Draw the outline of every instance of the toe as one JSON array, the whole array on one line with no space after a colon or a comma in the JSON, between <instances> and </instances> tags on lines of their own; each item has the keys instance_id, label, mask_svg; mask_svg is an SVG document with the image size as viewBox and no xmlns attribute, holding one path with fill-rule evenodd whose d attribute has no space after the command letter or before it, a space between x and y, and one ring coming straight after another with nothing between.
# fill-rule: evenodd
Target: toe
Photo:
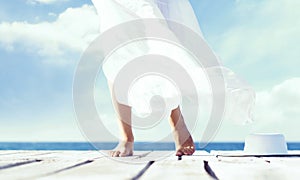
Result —
<instances>
[{"instance_id":1,"label":"toe","mask_svg":"<svg viewBox=\"0 0 300 180\"><path fill-rule=\"evenodd\" d=\"M120 151L116 151L115 156L116 157L120 157L121 152Z\"/></svg>"},{"instance_id":2,"label":"toe","mask_svg":"<svg viewBox=\"0 0 300 180\"><path fill-rule=\"evenodd\" d=\"M177 149L176 156L188 155L192 155L195 151L193 146L185 146L187 147L183 147L178 150Z\"/></svg>"},{"instance_id":3,"label":"toe","mask_svg":"<svg viewBox=\"0 0 300 180\"><path fill-rule=\"evenodd\" d=\"M177 156L182 156L183 154L184 153L180 150L177 150L176 155Z\"/></svg>"},{"instance_id":4,"label":"toe","mask_svg":"<svg viewBox=\"0 0 300 180\"><path fill-rule=\"evenodd\" d=\"M120 157L124 157L128 156L128 153L126 152L121 153L119 155Z\"/></svg>"},{"instance_id":5,"label":"toe","mask_svg":"<svg viewBox=\"0 0 300 180\"><path fill-rule=\"evenodd\" d=\"M114 151L112 155L112 157L119 157L120 153L120 151Z\"/></svg>"},{"instance_id":6,"label":"toe","mask_svg":"<svg viewBox=\"0 0 300 180\"><path fill-rule=\"evenodd\" d=\"M187 149L187 155L192 155L195 151L193 146L188 146Z\"/></svg>"},{"instance_id":7,"label":"toe","mask_svg":"<svg viewBox=\"0 0 300 180\"><path fill-rule=\"evenodd\" d=\"M186 152L188 153L185 155L191 155L196 151L192 148L187 148Z\"/></svg>"},{"instance_id":8,"label":"toe","mask_svg":"<svg viewBox=\"0 0 300 180\"><path fill-rule=\"evenodd\" d=\"M185 148L183 150L184 155L189 155L190 151L189 149Z\"/></svg>"},{"instance_id":9,"label":"toe","mask_svg":"<svg viewBox=\"0 0 300 180\"><path fill-rule=\"evenodd\" d=\"M109 151L109 156L112 157L114 156L115 151Z\"/></svg>"}]
</instances>

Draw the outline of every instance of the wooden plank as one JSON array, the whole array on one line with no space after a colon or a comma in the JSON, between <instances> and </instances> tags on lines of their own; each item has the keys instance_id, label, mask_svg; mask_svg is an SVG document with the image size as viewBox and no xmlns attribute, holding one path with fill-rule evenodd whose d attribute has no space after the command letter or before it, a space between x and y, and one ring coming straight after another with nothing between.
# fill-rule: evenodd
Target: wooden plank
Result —
<instances>
[{"instance_id":1,"label":"wooden plank","mask_svg":"<svg viewBox=\"0 0 300 180\"><path fill-rule=\"evenodd\" d=\"M1 156L0 157L0 165L11 164L17 163L20 162L36 160L40 160L44 158L51 157L55 157L60 152L46 151L20 151L18 152L7 152Z\"/></svg>"},{"instance_id":2,"label":"wooden plank","mask_svg":"<svg viewBox=\"0 0 300 180\"><path fill-rule=\"evenodd\" d=\"M27 160L30 161L37 161L35 162L29 163L1 170L0 179L35 179L41 177L47 176L50 174L56 173L61 171L70 169L90 163L95 159L103 157L99 152L84 152L76 151L70 152L63 151L61 152L44 153L38 152L29 152L33 156L31 157L27 155L28 158L33 160ZM18 160L17 159L13 160L17 163L23 162L22 158Z\"/></svg>"},{"instance_id":3,"label":"wooden plank","mask_svg":"<svg viewBox=\"0 0 300 180\"><path fill-rule=\"evenodd\" d=\"M128 164L117 162L107 158L102 158L104 159L99 159L94 161L94 162L87 164L84 166L78 166L78 167L59 172L46 176L40 179L83 179L81 178L88 179L129 179L136 175L145 165L143 164Z\"/></svg>"},{"instance_id":4,"label":"wooden plank","mask_svg":"<svg viewBox=\"0 0 300 180\"><path fill-rule=\"evenodd\" d=\"M15 161L22 160L35 159L40 156L48 155L49 154L53 154L54 152L47 151L49 152L43 151L22 151L20 152L8 152L0 156L0 162L3 161Z\"/></svg>"},{"instance_id":5,"label":"wooden plank","mask_svg":"<svg viewBox=\"0 0 300 180\"><path fill-rule=\"evenodd\" d=\"M208 162L209 165L213 171L219 179L249 179L253 180L260 179L286 179L285 169L282 169L280 166L271 164L263 159L262 158L248 157L224 157L220 158L220 156L217 160L213 161L212 160Z\"/></svg>"},{"instance_id":6,"label":"wooden plank","mask_svg":"<svg viewBox=\"0 0 300 180\"><path fill-rule=\"evenodd\" d=\"M205 156L201 156L201 153L200 153L195 152L195 156L183 156L180 161L179 159L178 161L178 157L174 156L169 157L160 161L155 162L144 174L141 179L167 179L165 178L172 179L212 179L206 172L204 168L204 160L208 157L204 157L208 155L207 153L203 154Z\"/></svg>"},{"instance_id":7,"label":"wooden plank","mask_svg":"<svg viewBox=\"0 0 300 180\"><path fill-rule=\"evenodd\" d=\"M36 159L40 159L59 158L59 157L68 158L83 157L81 156L91 155L95 156L98 155L99 157L104 155L97 151L23 151L20 153L7 153L6 155L0 156L0 162L3 161L16 161L21 160Z\"/></svg>"},{"instance_id":8,"label":"wooden plank","mask_svg":"<svg viewBox=\"0 0 300 180\"><path fill-rule=\"evenodd\" d=\"M242 155L245 153L242 151L215 151L213 150L209 153L212 155L218 156L219 155L225 155L223 156L227 155L229 156L232 155Z\"/></svg>"},{"instance_id":9,"label":"wooden plank","mask_svg":"<svg viewBox=\"0 0 300 180\"><path fill-rule=\"evenodd\" d=\"M299 168L300 170L300 158L290 157L281 158L271 157L267 157L265 158L261 158L263 159L267 162L271 164L273 166L277 167L283 171L284 171L284 175L281 175L286 179L299 179L300 175Z\"/></svg>"},{"instance_id":10,"label":"wooden plank","mask_svg":"<svg viewBox=\"0 0 300 180\"><path fill-rule=\"evenodd\" d=\"M10 150L1 150L0 153L0 157L3 155L15 154L19 154L24 152L26 151L22 151Z\"/></svg>"},{"instance_id":11,"label":"wooden plank","mask_svg":"<svg viewBox=\"0 0 300 180\"><path fill-rule=\"evenodd\" d=\"M135 155L131 157L122 157L114 158L102 157L104 158L94 160L93 162L82 166L51 174L39 179L83 179L81 178L88 179L130 179L136 176L148 163L148 159L151 159L156 155L151 152L135 152Z\"/></svg>"},{"instance_id":12,"label":"wooden plank","mask_svg":"<svg viewBox=\"0 0 300 180\"><path fill-rule=\"evenodd\" d=\"M0 159L10 158L23 157L29 155L33 153L41 153L38 151L4 151L3 153L3 150L0 156Z\"/></svg>"},{"instance_id":13,"label":"wooden plank","mask_svg":"<svg viewBox=\"0 0 300 180\"><path fill-rule=\"evenodd\" d=\"M300 167L300 158L296 156L292 157L291 155L295 155L300 154L299 151L289 151L288 157L270 157L248 156L242 151L213 151L210 153L218 157L217 161L209 161L208 163L211 168L220 179L297 179L300 177L300 173L297 172Z\"/></svg>"},{"instance_id":14,"label":"wooden plank","mask_svg":"<svg viewBox=\"0 0 300 180\"><path fill-rule=\"evenodd\" d=\"M25 160L27 161L22 161L10 163L5 164L1 165L0 166L0 170L4 170L12 168L21 166L25 165L30 164L41 162L41 160Z\"/></svg>"},{"instance_id":15,"label":"wooden plank","mask_svg":"<svg viewBox=\"0 0 300 180\"><path fill-rule=\"evenodd\" d=\"M35 161L38 162L39 159L38 158L32 156L38 156L36 155L44 154L44 152L32 151L6 151L6 152L1 154L0 159L0 165L2 168L0 168L0 170L4 169L8 169L8 167L12 167L11 168L28 164ZM3 168L4 166L6 168Z\"/></svg>"}]
</instances>

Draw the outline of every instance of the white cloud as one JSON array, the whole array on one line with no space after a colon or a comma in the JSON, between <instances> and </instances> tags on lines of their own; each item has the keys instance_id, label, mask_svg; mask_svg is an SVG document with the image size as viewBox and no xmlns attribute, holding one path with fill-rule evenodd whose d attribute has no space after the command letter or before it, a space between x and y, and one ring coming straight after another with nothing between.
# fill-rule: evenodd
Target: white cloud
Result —
<instances>
[{"instance_id":1,"label":"white cloud","mask_svg":"<svg viewBox=\"0 0 300 180\"><path fill-rule=\"evenodd\" d=\"M299 109L300 105L300 77L289 79L275 86L268 91L261 91L257 93L257 99L255 111L255 121L253 125L252 132L274 133L275 132L283 133L289 141L299 141L299 132L300 120L299 122L300 113Z\"/></svg>"},{"instance_id":2,"label":"white cloud","mask_svg":"<svg viewBox=\"0 0 300 180\"><path fill-rule=\"evenodd\" d=\"M214 141L244 141L245 137L251 133L281 133L285 135L287 141L299 141L300 137L299 133L300 121L299 122L300 113L299 109L300 105L300 77L289 79L275 86L268 90L260 91L256 93L256 103L254 113L254 122L243 126L239 124L233 124L229 121L224 121Z\"/></svg>"},{"instance_id":3,"label":"white cloud","mask_svg":"<svg viewBox=\"0 0 300 180\"><path fill-rule=\"evenodd\" d=\"M245 67L250 64L265 60L270 58L274 61L279 62L284 62L295 63L299 61L298 44L300 40L300 20L299 22L300 14L299 8L300 6L300 1L290 0L264 1L250 1L240 0L236 2L236 7L234 12L233 10L233 27L227 30L221 35L219 43L216 48L224 60L231 62L240 61L237 63L244 65Z\"/></svg>"},{"instance_id":4,"label":"white cloud","mask_svg":"<svg viewBox=\"0 0 300 180\"><path fill-rule=\"evenodd\" d=\"M0 24L0 46L2 46L6 49L11 51L18 48L18 50L24 50L33 54L37 54L47 60L52 59L61 59L73 52L78 53L85 49L91 41L97 36L99 31L98 18L93 6L85 5L79 8L69 8L59 15L54 22L41 22L36 24L32 24L27 22L11 22L13 23L4 22Z\"/></svg>"},{"instance_id":5,"label":"white cloud","mask_svg":"<svg viewBox=\"0 0 300 180\"><path fill-rule=\"evenodd\" d=\"M269 91L262 91L257 93L256 117L256 120L260 122L270 123L283 122L287 122L291 120L296 120L300 117L300 113L299 109L300 105L300 78L294 78L287 80L280 84L275 86Z\"/></svg>"},{"instance_id":6,"label":"white cloud","mask_svg":"<svg viewBox=\"0 0 300 180\"><path fill-rule=\"evenodd\" d=\"M69 1L67 0L27 0L27 3L30 4L39 4L37 3L42 4L51 4L55 3Z\"/></svg>"}]
</instances>

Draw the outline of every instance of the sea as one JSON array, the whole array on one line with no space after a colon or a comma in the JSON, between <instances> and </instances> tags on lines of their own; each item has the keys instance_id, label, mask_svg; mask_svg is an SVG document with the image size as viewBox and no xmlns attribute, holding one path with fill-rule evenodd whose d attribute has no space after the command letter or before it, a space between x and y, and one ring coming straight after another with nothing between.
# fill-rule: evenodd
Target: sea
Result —
<instances>
[{"instance_id":1,"label":"sea","mask_svg":"<svg viewBox=\"0 0 300 180\"><path fill-rule=\"evenodd\" d=\"M0 150L63 150L68 151L75 150L79 151L94 150L109 150L114 148L117 144L117 142L113 142L93 143L93 144L86 142L0 142ZM243 150L244 148L244 142L212 142L208 144L203 148L200 148L202 144L196 142L195 145L197 150L204 150L208 152L212 150L222 151L226 151ZM134 150L150 150L169 151L175 149L175 144L172 142L157 142L153 143L145 142L136 142L134 146ZM288 142L287 144L288 150L300 150L300 142Z\"/></svg>"}]
</instances>

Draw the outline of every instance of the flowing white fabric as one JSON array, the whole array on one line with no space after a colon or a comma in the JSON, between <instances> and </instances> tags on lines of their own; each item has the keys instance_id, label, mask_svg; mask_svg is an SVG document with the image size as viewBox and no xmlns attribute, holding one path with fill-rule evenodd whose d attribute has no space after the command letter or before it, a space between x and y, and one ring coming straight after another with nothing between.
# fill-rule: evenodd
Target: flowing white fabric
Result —
<instances>
[{"instance_id":1,"label":"flowing white fabric","mask_svg":"<svg viewBox=\"0 0 300 180\"><path fill-rule=\"evenodd\" d=\"M189 0L92 0L96 8L100 18L100 33L104 32L122 23L137 19L148 18L155 18L171 20L181 23L190 28L203 37L202 33L195 14ZM128 44L114 52L107 59L103 66L103 71L109 82L113 84L117 74L124 66L133 59L146 54L161 54L177 61L189 70L190 75L192 76L195 83L199 85L197 88L198 92L207 95L209 90L209 84L202 70L195 67L191 56L183 50L170 44L150 40L140 42L135 42ZM242 122L252 121L252 110L255 97L255 93L247 84L243 82L229 69L222 66L206 69L212 72L217 68L222 68L223 75L215 73L215 76L224 76L226 87L226 112L227 118L235 121ZM137 80L131 90L129 96L130 100L127 104L133 107L133 110L139 114L144 115L150 114L153 110L149 109L149 100L154 95L159 95L167 99L170 107L175 108L180 104L179 93L173 84L158 76L151 76L141 80ZM172 27L168 26L166 20L165 30L172 32Z\"/></svg>"}]
</instances>

